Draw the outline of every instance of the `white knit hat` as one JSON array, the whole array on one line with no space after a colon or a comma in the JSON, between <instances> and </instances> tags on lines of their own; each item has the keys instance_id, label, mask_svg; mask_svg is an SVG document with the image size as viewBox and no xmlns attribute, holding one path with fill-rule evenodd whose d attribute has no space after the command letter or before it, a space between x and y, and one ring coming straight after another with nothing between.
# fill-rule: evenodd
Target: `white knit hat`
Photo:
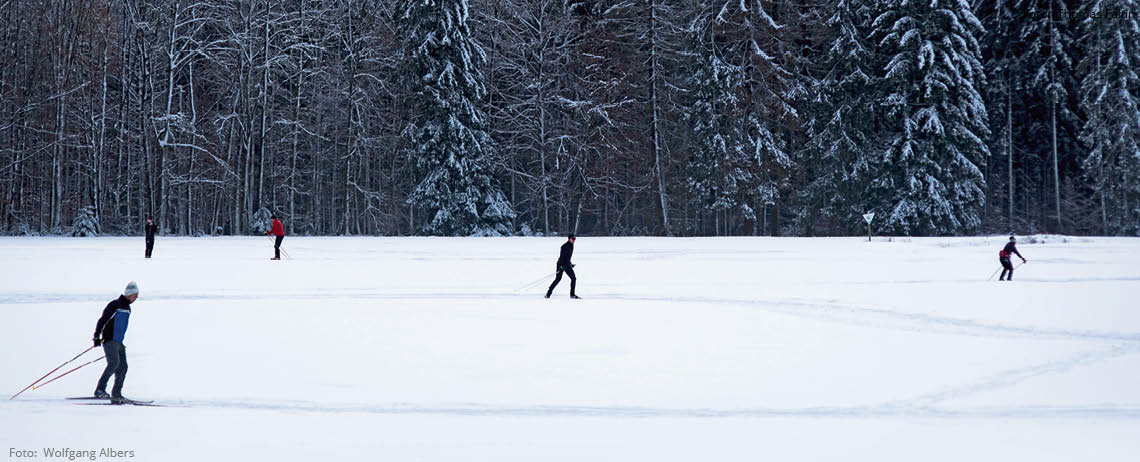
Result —
<instances>
[{"instance_id":1,"label":"white knit hat","mask_svg":"<svg viewBox=\"0 0 1140 462\"><path fill-rule=\"evenodd\" d=\"M123 295L126 296L139 293L139 289L137 283L134 281L130 281L124 290Z\"/></svg>"}]
</instances>

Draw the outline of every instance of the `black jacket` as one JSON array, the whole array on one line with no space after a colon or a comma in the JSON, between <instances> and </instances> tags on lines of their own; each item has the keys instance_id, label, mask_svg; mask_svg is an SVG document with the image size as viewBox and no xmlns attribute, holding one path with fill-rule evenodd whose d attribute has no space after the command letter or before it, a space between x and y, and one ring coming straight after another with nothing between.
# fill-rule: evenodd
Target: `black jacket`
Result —
<instances>
[{"instance_id":1,"label":"black jacket","mask_svg":"<svg viewBox=\"0 0 1140 462\"><path fill-rule=\"evenodd\" d=\"M562 268L569 268L572 266L571 259L573 252L573 243L568 241L562 245L560 249L560 255L557 262L557 267Z\"/></svg>"},{"instance_id":2,"label":"black jacket","mask_svg":"<svg viewBox=\"0 0 1140 462\"><path fill-rule=\"evenodd\" d=\"M151 223L147 223L149 224L145 224L145 232L146 240L153 240L155 235L157 231L157 224Z\"/></svg>"},{"instance_id":3,"label":"black jacket","mask_svg":"<svg viewBox=\"0 0 1140 462\"><path fill-rule=\"evenodd\" d=\"M125 332L130 310L130 302L125 296L121 296L107 304L103 312L97 323L93 338L101 338L104 342L112 340L122 340L122 336ZM122 319L115 319L119 310L124 310L128 314ZM120 326L120 335L116 338L116 325Z\"/></svg>"},{"instance_id":4,"label":"black jacket","mask_svg":"<svg viewBox=\"0 0 1140 462\"><path fill-rule=\"evenodd\" d=\"M1006 255L1016 254L1020 258L1024 259L1024 257L1020 254L1016 248L1015 243L1011 241L1011 242L1007 243L1003 250Z\"/></svg>"}]
</instances>

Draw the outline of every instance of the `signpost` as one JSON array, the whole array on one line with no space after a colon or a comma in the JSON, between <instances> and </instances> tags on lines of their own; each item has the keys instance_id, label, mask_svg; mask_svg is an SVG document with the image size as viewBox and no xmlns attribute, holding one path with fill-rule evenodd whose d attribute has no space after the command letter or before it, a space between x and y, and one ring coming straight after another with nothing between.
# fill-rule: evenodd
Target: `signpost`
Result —
<instances>
[{"instance_id":1,"label":"signpost","mask_svg":"<svg viewBox=\"0 0 1140 462\"><path fill-rule=\"evenodd\" d=\"M871 236L872 238L871 229L871 224L875 214L872 212L870 213L863 214L863 218L864 218L867 224L868 234L868 241L871 242Z\"/></svg>"}]
</instances>

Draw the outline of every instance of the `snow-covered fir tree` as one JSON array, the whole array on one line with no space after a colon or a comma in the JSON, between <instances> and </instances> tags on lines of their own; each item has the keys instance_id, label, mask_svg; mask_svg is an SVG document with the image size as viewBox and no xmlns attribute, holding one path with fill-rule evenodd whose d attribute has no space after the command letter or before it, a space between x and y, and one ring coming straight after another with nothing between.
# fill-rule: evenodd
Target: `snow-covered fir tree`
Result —
<instances>
[{"instance_id":1,"label":"snow-covered fir tree","mask_svg":"<svg viewBox=\"0 0 1140 462\"><path fill-rule=\"evenodd\" d=\"M797 117L797 112L790 102L799 84L791 73L785 68L779 48L784 28L770 16L761 0L723 0L715 19L723 29L727 61L740 64L743 70L742 101L743 112L742 127L745 147L752 158L753 181L747 188L747 198L741 206L742 213L759 225L761 218L755 209L777 203L788 184L789 172L793 167L794 161L787 151L787 141L779 135L783 129Z\"/></svg>"},{"instance_id":2,"label":"snow-covered fir tree","mask_svg":"<svg viewBox=\"0 0 1140 462\"><path fill-rule=\"evenodd\" d=\"M876 105L868 92L872 89L877 58L866 38L872 19L872 3L865 0L839 0L827 21L830 40L822 67L826 72L815 84L810 112L812 117L805 124L810 142L803 161L807 183L798 193L802 205L798 218L801 227L810 235L819 223L827 229L858 232L862 221L861 214L872 206L863 200L863 192L869 172L868 156L879 150L874 144Z\"/></svg>"},{"instance_id":3,"label":"snow-covered fir tree","mask_svg":"<svg viewBox=\"0 0 1140 462\"><path fill-rule=\"evenodd\" d=\"M493 173L493 145L486 128L486 117L480 105L486 91L480 67L486 59L482 49L474 42L468 23L469 14L467 0L403 0L397 12L404 41L403 58L410 91L413 95L411 120L403 132L405 147L415 159L422 178L411 193L408 203L417 209L427 211L430 217L420 228L422 232L433 235L508 235L513 233L515 213L496 182Z\"/></svg>"},{"instance_id":4,"label":"snow-covered fir tree","mask_svg":"<svg viewBox=\"0 0 1140 462\"><path fill-rule=\"evenodd\" d=\"M94 237L98 236L99 230L99 226L94 207L89 205L79 209L72 226L72 235L80 237Z\"/></svg>"},{"instance_id":5,"label":"snow-covered fir tree","mask_svg":"<svg viewBox=\"0 0 1140 462\"><path fill-rule=\"evenodd\" d=\"M706 1L690 27L691 54L696 62L694 71L688 82L691 98L689 113L694 145L687 163L686 183L689 199L696 210L700 211L700 227L702 232L720 235L728 231L722 213L748 204L740 201L741 190L752 183L751 152L746 148L740 121L742 117L741 102L737 96L743 86L743 73L740 65L726 61L716 38L716 16L720 3Z\"/></svg>"},{"instance_id":6,"label":"snow-covered fir tree","mask_svg":"<svg viewBox=\"0 0 1140 462\"><path fill-rule=\"evenodd\" d=\"M1134 13L1140 5L1133 0L1092 0L1082 6L1080 32L1087 51L1078 68L1083 77L1080 89L1080 104L1086 117L1080 136L1089 151L1083 162L1083 167L1100 202L1103 232L1107 234L1140 235L1140 103L1140 76L1137 71L1140 66L1140 23Z\"/></svg>"},{"instance_id":7,"label":"snow-covered fir tree","mask_svg":"<svg viewBox=\"0 0 1140 462\"><path fill-rule=\"evenodd\" d=\"M253 231L259 234L263 234L271 230L272 226L272 218L273 213L268 208L262 207L251 215L250 220L250 226Z\"/></svg>"},{"instance_id":8,"label":"snow-covered fir tree","mask_svg":"<svg viewBox=\"0 0 1140 462\"><path fill-rule=\"evenodd\" d=\"M879 226L883 232L907 235L943 235L976 231L982 223L980 214L984 201L985 180L979 167L989 154L984 140L988 135L986 108L979 91L985 80L977 38L982 32L982 26L965 0L934 0L926 2L891 0L878 4L881 12L874 21L872 37L878 41L879 52L888 58L877 93L886 111L881 127L886 147L874 158L876 172L870 188L874 209L882 219Z\"/></svg>"}]
</instances>

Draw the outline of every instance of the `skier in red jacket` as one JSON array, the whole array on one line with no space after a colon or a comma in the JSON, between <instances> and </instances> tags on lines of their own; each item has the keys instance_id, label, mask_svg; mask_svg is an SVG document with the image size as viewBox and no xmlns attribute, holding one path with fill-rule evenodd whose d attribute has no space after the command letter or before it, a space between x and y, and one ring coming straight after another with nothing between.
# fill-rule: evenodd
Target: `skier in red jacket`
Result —
<instances>
[{"instance_id":1,"label":"skier in red jacket","mask_svg":"<svg viewBox=\"0 0 1140 462\"><path fill-rule=\"evenodd\" d=\"M280 247L285 235L282 224L279 220L276 215L272 215L272 225L271 230L267 231L266 234L275 236L275 245L274 243L275 257L271 260L280 260Z\"/></svg>"}]
</instances>

